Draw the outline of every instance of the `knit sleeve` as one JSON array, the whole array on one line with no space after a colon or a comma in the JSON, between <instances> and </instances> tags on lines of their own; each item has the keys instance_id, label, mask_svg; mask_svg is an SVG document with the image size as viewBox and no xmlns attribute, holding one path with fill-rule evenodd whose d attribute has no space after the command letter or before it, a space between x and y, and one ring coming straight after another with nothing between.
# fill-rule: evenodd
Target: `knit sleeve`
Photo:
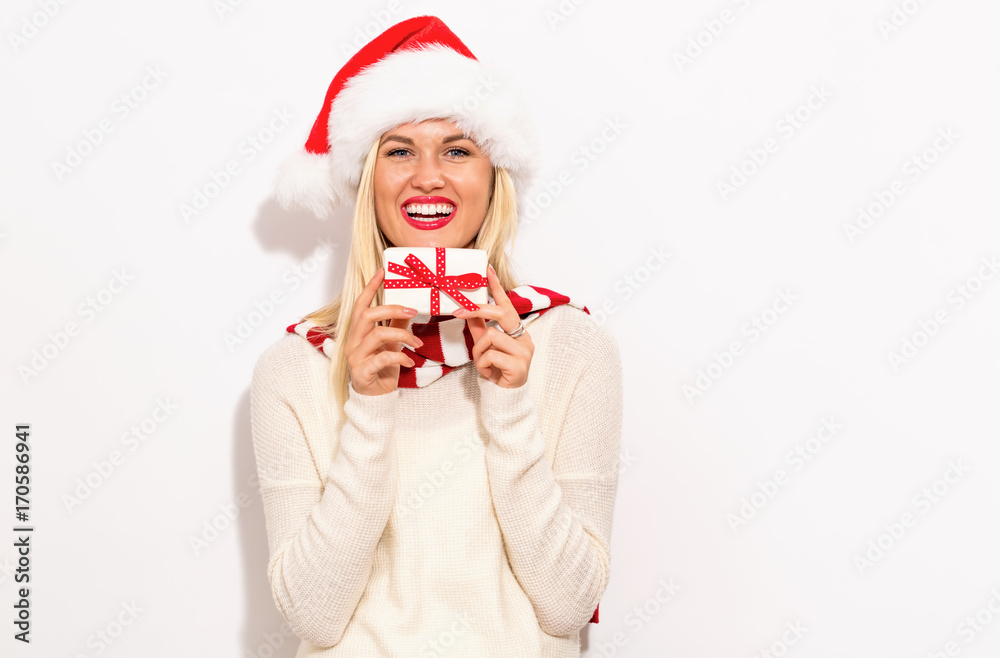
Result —
<instances>
[{"instance_id":1,"label":"knit sleeve","mask_svg":"<svg viewBox=\"0 0 1000 658\"><path fill-rule=\"evenodd\" d=\"M323 479L317 467L311 445L316 439L305 435L301 419L317 412L321 404L330 404L315 382L310 382L303 364L265 357L255 366L251 388L251 415L252 433L269 546L267 574L275 604L295 635L321 648L338 644L369 581L374 551L390 515L396 480L394 448L391 438L399 390L373 397L359 394L351 388L344 410L347 419L340 433L339 450ZM310 428L323 425L308 422Z\"/></svg>"},{"instance_id":2,"label":"knit sleeve","mask_svg":"<svg viewBox=\"0 0 1000 658\"><path fill-rule=\"evenodd\" d=\"M534 606L541 629L549 635L565 636L584 627L594 614L609 579L612 518L617 489L623 402L623 384L619 348L612 334L590 321L559 339L567 342L559 350L570 350L566 360L585 363L574 381L556 383L574 387L551 465L545 457L546 441L527 385L509 390L480 377L482 421L489 438L486 455L491 492L513 572ZM560 379L567 376L567 370L556 369L550 376Z\"/></svg>"}]
</instances>

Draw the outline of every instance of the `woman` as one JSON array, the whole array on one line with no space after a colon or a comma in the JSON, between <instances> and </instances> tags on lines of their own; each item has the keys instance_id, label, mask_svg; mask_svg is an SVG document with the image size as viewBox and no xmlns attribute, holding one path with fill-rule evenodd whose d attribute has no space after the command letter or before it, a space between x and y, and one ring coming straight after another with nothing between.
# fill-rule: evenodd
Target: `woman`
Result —
<instances>
[{"instance_id":1,"label":"woman","mask_svg":"<svg viewBox=\"0 0 1000 658\"><path fill-rule=\"evenodd\" d=\"M269 541L268 577L276 605L302 643L296 656L579 657L579 630L593 620L609 578L611 523L616 492L622 409L622 375L617 341L577 301L536 285L516 285L506 254L536 161L534 140L520 102L507 79L483 66L438 18L423 16L394 25L359 52L334 78L305 150L281 166L275 192L284 205L310 208L320 216L354 198L354 225L343 291L333 302L288 327L287 333L261 355L254 369L251 396L252 432ZM488 304L450 316L424 316L400 305L382 305L382 250L389 247L481 248L488 253Z\"/></svg>"}]
</instances>

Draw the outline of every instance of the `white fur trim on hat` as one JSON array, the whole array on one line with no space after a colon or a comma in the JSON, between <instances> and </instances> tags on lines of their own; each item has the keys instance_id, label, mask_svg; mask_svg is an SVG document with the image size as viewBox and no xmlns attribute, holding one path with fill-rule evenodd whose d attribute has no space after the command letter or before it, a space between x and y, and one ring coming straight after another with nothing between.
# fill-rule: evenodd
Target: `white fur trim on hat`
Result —
<instances>
[{"instance_id":1,"label":"white fur trim on hat","mask_svg":"<svg viewBox=\"0 0 1000 658\"><path fill-rule=\"evenodd\" d=\"M416 49L398 51L369 66L351 78L333 101L328 124L330 153L322 155L303 152L293 155L280 165L274 188L275 196L284 207L299 205L322 217L328 216L335 206L354 198L368 151L381 135L402 124L436 118L449 119L478 144L494 166L504 167L510 175L517 191L519 213L523 213L529 190L537 174L540 156L537 135L522 96L509 75L463 55L446 46L432 43Z\"/></svg>"}]
</instances>

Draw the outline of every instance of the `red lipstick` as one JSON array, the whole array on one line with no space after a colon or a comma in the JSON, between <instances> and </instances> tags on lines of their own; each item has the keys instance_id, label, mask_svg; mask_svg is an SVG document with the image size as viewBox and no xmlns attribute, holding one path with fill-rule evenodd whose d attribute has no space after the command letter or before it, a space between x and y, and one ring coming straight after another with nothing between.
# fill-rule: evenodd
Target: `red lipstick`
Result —
<instances>
[{"instance_id":1,"label":"red lipstick","mask_svg":"<svg viewBox=\"0 0 1000 658\"><path fill-rule=\"evenodd\" d=\"M457 211L457 206L452 200L445 197L437 196L417 196L407 199L400 207L400 211L404 219L409 225L421 230L434 230L442 227L449 223ZM450 205L452 209L450 213L443 216L425 219L412 216L407 212L406 207L413 204L426 205L446 204Z\"/></svg>"}]
</instances>

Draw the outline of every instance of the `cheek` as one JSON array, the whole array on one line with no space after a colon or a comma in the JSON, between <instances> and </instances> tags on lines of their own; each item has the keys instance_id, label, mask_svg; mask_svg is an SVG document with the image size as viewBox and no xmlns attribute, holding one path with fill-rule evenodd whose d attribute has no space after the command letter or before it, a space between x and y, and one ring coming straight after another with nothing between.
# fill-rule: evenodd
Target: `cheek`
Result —
<instances>
[{"instance_id":1,"label":"cheek","mask_svg":"<svg viewBox=\"0 0 1000 658\"><path fill-rule=\"evenodd\" d=\"M464 200L471 205L473 204L485 208L488 206L490 195L490 177L481 175L477 173L476 174L465 177L460 181L460 189Z\"/></svg>"},{"instance_id":2,"label":"cheek","mask_svg":"<svg viewBox=\"0 0 1000 658\"><path fill-rule=\"evenodd\" d=\"M397 199L407 180L405 174L390 170L378 172L375 178L375 195L376 203L383 204L395 205Z\"/></svg>"}]
</instances>

